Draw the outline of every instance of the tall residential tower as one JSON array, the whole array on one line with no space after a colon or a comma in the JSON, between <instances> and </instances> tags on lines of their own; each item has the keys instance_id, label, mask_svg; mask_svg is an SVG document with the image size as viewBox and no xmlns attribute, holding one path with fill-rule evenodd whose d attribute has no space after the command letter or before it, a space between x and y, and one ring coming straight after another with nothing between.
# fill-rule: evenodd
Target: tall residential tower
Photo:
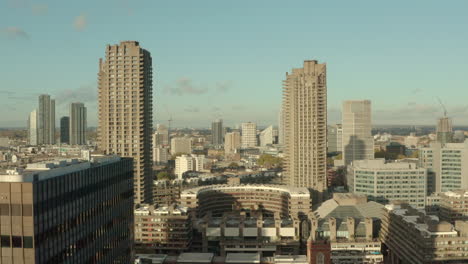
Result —
<instances>
[{"instance_id":1,"label":"tall residential tower","mask_svg":"<svg viewBox=\"0 0 468 264\"><path fill-rule=\"evenodd\" d=\"M99 148L109 154L115 154L125 157L134 157L134 179L135 203L151 202L153 173L152 172L152 95L152 60L150 52L140 47L139 43L135 41L124 41L117 45L107 45L106 50L106 60L100 59L99 66L98 82L99 90L99 121L98 134Z\"/></svg>"},{"instance_id":2,"label":"tall residential tower","mask_svg":"<svg viewBox=\"0 0 468 264\"><path fill-rule=\"evenodd\" d=\"M216 146L222 146L223 144L223 139L224 135L223 130L223 124L221 119L219 119L213 122L212 123L211 133L212 137L212 144Z\"/></svg>"},{"instance_id":3,"label":"tall residential tower","mask_svg":"<svg viewBox=\"0 0 468 264\"><path fill-rule=\"evenodd\" d=\"M86 135L87 119L87 115L86 108L83 103L72 103L70 106L70 122L69 126L70 144L73 145L86 145Z\"/></svg>"},{"instance_id":4,"label":"tall residential tower","mask_svg":"<svg viewBox=\"0 0 468 264\"><path fill-rule=\"evenodd\" d=\"M283 83L283 100L284 144L285 154L284 165L285 163L284 179L285 183L293 186L310 188L315 191L317 202L321 202L321 195L326 187L327 118L327 96L326 73L326 64L320 64L315 60L304 61L304 68L294 68L291 73L286 73L286 79Z\"/></svg>"},{"instance_id":5,"label":"tall residential tower","mask_svg":"<svg viewBox=\"0 0 468 264\"><path fill-rule=\"evenodd\" d=\"M51 99L49 95L44 94L39 96L39 107L37 113L37 144L42 145L55 144L55 100Z\"/></svg>"}]
</instances>

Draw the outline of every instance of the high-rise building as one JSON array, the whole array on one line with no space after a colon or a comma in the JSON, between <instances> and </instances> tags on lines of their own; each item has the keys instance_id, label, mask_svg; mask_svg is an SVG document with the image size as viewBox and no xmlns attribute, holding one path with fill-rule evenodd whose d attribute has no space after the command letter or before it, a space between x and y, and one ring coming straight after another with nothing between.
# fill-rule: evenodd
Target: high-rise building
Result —
<instances>
[{"instance_id":1,"label":"high-rise building","mask_svg":"<svg viewBox=\"0 0 468 264\"><path fill-rule=\"evenodd\" d=\"M404 201L416 208L424 209L426 202L426 198L427 170L414 164L405 162L387 162L383 159L377 159L373 160L355 160L348 166L347 181L349 191L358 194L367 196L369 200L385 204L392 201Z\"/></svg>"},{"instance_id":2,"label":"high-rise building","mask_svg":"<svg viewBox=\"0 0 468 264\"><path fill-rule=\"evenodd\" d=\"M222 146L223 144L223 139L224 135L223 124L221 119L215 120L217 121L212 122L211 132L212 140L212 144L216 146Z\"/></svg>"},{"instance_id":3,"label":"high-rise building","mask_svg":"<svg viewBox=\"0 0 468 264\"><path fill-rule=\"evenodd\" d=\"M107 45L106 50L106 58L99 61L99 79L98 83L99 95L99 117L98 136L99 148L109 154L117 154L121 156L134 158L134 179L135 203L151 202L153 174L152 167L152 143L151 139L152 129L152 59L150 53L144 49L135 41L124 41L117 45Z\"/></svg>"},{"instance_id":4,"label":"high-rise building","mask_svg":"<svg viewBox=\"0 0 468 264\"><path fill-rule=\"evenodd\" d=\"M67 116L65 116L60 119L60 143L65 144L70 144L70 118Z\"/></svg>"},{"instance_id":5,"label":"high-rise building","mask_svg":"<svg viewBox=\"0 0 468 264\"><path fill-rule=\"evenodd\" d=\"M457 190L460 189L468 189L468 139L463 143L451 143L443 144L439 142L431 143L429 147L423 148L420 149L419 159L420 165L428 170L430 175L433 177L428 180L428 185L429 193L437 193Z\"/></svg>"},{"instance_id":6,"label":"high-rise building","mask_svg":"<svg viewBox=\"0 0 468 264\"><path fill-rule=\"evenodd\" d=\"M167 147L153 147L153 162L157 164L165 164L168 162L169 156L169 148Z\"/></svg>"},{"instance_id":7,"label":"high-rise building","mask_svg":"<svg viewBox=\"0 0 468 264\"><path fill-rule=\"evenodd\" d=\"M374 158L374 140L372 136L371 105L371 101L367 100L355 100L351 101L344 101L342 111L342 129L343 137L342 141L343 149L343 156L344 164L348 165L355 160L366 160Z\"/></svg>"},{"instance_id":8,"label":"high-rise building","mask_svg":"<svg viewBox=\"0 0 468 264\"><path fill-rule=\"evenodd\" d=\"M86 145L86 139L87 117L87 113L86 108L83 103L72 103L70 106L70 127L69 131L70 135L70 145Z\"/></svg>"},{"instance_id":9,"label":"high-rise building","mask_svg":"<svg viewBox=\"0 0 468 264\"><path fill-rule=\"evenodd\" d=\"M37 130L38 134L37 139L37 144L40 145L55 144L55 100L51 99L49 95L39 95L39 107L37 113Z\"/></svg>"},{"instance_id":10,"label":"high-rise building","mask_svg":"<svg viewBox=\"0 0 468 264\"><path fill-rule=\"evenodd\" d=\"M187 137L179 137L177 138L172 138L171 141L171 154L173 155L179 153L187 154L191 154L192 150L192 139Z\"/></svg>"},{"instance_id":11,"label":"high-rise building","mask_svg":"<svg viewBox=\"0 0 468 264\"><path fill-rule=\"evenodd\" d=\"M452 121L449 117L445 116L438 120L437 129L437 141L443 144L448 143L452 143L453 141L453 132Z\"/></svg>"},{"instance_id":12,"label":"high-rise building","mask_svg":"<svg viewBox=\"0 0 468 264\"><path fill-rule=\"evenodd\" d=\"M188 171L199 171L203 170L204 166L204 162L205 156L203 155L195 155L191 154L193 155L182 155L176 158L175 163L175 173L179 180L183 178L183 174Z\"/></svg>"},{"instance_id":13,"label":"high-rise building","mask_svg":"<svg viewBox=\"0 0 468 264\"><path fill-rule=\"evenodd\" d=\"M225 138L224 149L226 154L231 154L237 152L237 151L241 146L241 136L239 132L233 131L235 132L230 132L225 134Z\"/></svg>"},{"instance_id":14,"label":"high-rise building","mask_svg":"<svg viewBox=\"0 0 468 264\"><path fill-rule=\"evenodd\" d=\"M249 122L247 123L242 123L242 133L241 140L242 148L248 148L257 146L257 127L255 123Z\"/></svg>"},{"instance_id":15,"label":"high-rise building","mask_svg":"<svg viewBox=\"0 0 468 264\"><path fill-rule=\"evenodd\" d=\"M284 115L283 107L282 105L278 115L278 144L283 145L284 143L284 130L285 132L284 125Z\"/></svg>"},{"instance_id":16,"label":"high-rise building","mask_svg":"<svg viewBox=\"0 0 468 264\"><path fill-rule=\"evenodd\" d=\"M342 125L340 124L337 124L333 125L329 125L328 127L327 136L328 144L327 142L328 150L326 150L330 153L342 152L343 151L342 140L342 132L343 134Z\"/></svg>"},{"instance_id":17,"label":"high-rise building","mask_svg":"<svg viewBox=\"0 0 468 264\"><path fill-rule=\"evenodd\" d=\"M1 221L0 240L2 251L0 263L131 263L133 249L133 218L132 160L115 157L94 157L92 161L66 160L29 164L23 172L0 175L0 209Z\"/></svg>"},{"instance_id":18,"label":"high-rise building","mask_svg":"<svg viewBox=\"0 0 468 264\"><path fill-rule=\"evenodd\" d=\"M326 64L320 64L315 60L304 61L303 68L294 68L291 73L287 73L283 85L284 137L285 141L284 146L285 157L284 158L284 179L285 183L293 186L305 187L313 189L318 203L322 200L320 194L326 189L326 162L327 142L326 138L327 128L327 95L326 72Z\"/></svg>"},{"instance_id":19,"label":"high-rise building","mask_svg":"<svg viewBox=\"0 0 468 264\"><path fill-rule=\"evenodd\" d=\"M32 145L36 145L38 144L37 139L38 135L37 126L37 110L33 110L30 114L28 118L28 132L29 144Z\"/></svg>"},{"instance_id":20,"label":"high-rise building","mask_svg":"<svg viewBox=\"0 0 468 264\"><path fill-rule=\"evenodd\" d=\"M153 147L169 146L169 132L168 128L165 125L159 124L158 123L156 131L153 135Z\"/></svg>"},{"instance_id":21,"label":"high-rise building","mask_svg":"<svg viewBox=\"0 0 468 264\"><path fill-rule=\"evenodd\" d=\"M268 127L262 131L261 131L259 136L260 146L265 146L269 145L274 144L275 140L275 132L273 126L270 126Z\"/></svg>"}]
</instances>

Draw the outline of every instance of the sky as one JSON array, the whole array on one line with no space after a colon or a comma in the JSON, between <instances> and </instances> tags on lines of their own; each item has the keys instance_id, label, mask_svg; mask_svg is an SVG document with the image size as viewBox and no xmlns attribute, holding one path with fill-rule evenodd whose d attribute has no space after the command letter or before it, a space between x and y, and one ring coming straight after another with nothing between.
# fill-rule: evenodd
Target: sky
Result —
<instances>
[{"instance_id":1,"label":"sky","mask_svg":"<svg viewBox=\"0 0 468 264\"><path fill-rule=\"evenodd\" d=\"M39 94L49 94L56 99L57 108L56 119L67 115L70 102L84 102L88 109L88 127L97 125L97 83L98 59L104 56L106 44L117 44L123 40L136 40L151 53L153 59L154 123L166 123L171 117L173 127L209 127L212 120L220 117L228 127L251 121L263 126L277 123L282 93L282 81L291 69L301 67L304 60L314 59L327 64L328 106L329 123L339 123L341 118L341 104L343 100L368 99L372 101L373 124L412 124L419 125L436 124L436 119L444 114L437 97L444 103L455 125L468 125L468 0L436 1L432 0L392 1L358 0L352 1L278 0L98 0L62 1L0 0L0 127L25 127L29 112L37 107Z\"/></svg>"}]
</instances>

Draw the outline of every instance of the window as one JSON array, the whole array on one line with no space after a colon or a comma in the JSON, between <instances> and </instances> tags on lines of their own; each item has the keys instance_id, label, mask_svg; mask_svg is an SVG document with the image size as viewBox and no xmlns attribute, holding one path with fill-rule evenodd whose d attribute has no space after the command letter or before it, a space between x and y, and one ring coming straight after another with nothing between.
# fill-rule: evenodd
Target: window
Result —
<instances>
[{"instance_id":1,"label":"window","mask_svg":"<svg viewBox=\"0 0 468 264\"><path fill-rule=\"evenodd\" d=\"M4 235L0 236L0 239L1 247L11 247L10 238L10 236L2 236Z\"/></svg>"},{"instance_id":2,"label":"window","mask_svg":"<svg viewBox=\"0 0 468 264\"><path fill-rule=\"evenodd\" d=\"M33 242L32 237L28 236L24 236L26 237L23 237L24 248L33 248Z\"/></svg>"},{"instance_id":3,"label":"window","mask_svg":"<svg viewBox=\"0 0 468 264\"><path fill-rule=\"evenodd\" d=\"M28 204L23 204L23 216L32 216L32 205Z\"/></svg>"},{"instance_id":4,"label":"window","mask_svg":"<svg viewBox=\"0 0 468 264\"><path fill-rule=\"evenodd\" d=\"M21 248L22 246L22 237L20 236L13 236L12 239L12 243L14 248Z\"/></svg>"},{"instance_id":5,"label":"window","mask_svg":"<svg viewBox=\"0 0 468 264\"><path fill-rule=\"evenodd\" d=\"M9 208L9 204L0 204L0 215L9 215L10 213Z\"/></svg>"},{"instance_id":6,"label":"window","mask_svg":"<svg viewBox=\"0 0 468 264\"><path fill-rule=\"evenodd\" d=\"M11 212L12 216L21 216L21 205L19 204L12 204L11 207Z\"/></svg>"}]
</instances>

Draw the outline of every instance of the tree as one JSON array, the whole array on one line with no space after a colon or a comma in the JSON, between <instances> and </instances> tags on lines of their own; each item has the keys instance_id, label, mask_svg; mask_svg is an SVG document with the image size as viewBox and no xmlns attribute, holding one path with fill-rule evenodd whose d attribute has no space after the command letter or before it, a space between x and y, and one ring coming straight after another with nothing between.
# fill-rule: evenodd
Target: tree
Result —
<instances>
[{"instance_id":1,"label":"tree","mask_svg":"<svg viewBox=\"0 0 468 264\"><path fill-rule=\"evenodd\" d=\"M267 154L262 154L258 160L257 163L261 166L269 169L272 168L277 168L282 167L283 160L282 159L278 157L274 157L273 155Z\"/></svg>"},{"instance_id":2,"label":"tree","mask_svg":"<svg viewBox=\"0 0 468 264\"><path fill-rule=\"evenodd\" d=\"M172 179L171 175L167 172L165 171L161 171L163 172L159 172L157 175L157 179L160 180L170 180Z\"/></svg>"},{"instance_id":3,"label":"tree","mask_svg":"<svg viewBox=\"0 0 468 264\"><path fill-rule=\"evenodd\" d=\"M236 162L232 162L227 166L230 168L238 168L239 166Z\"/></svg>"}]
</instances>

